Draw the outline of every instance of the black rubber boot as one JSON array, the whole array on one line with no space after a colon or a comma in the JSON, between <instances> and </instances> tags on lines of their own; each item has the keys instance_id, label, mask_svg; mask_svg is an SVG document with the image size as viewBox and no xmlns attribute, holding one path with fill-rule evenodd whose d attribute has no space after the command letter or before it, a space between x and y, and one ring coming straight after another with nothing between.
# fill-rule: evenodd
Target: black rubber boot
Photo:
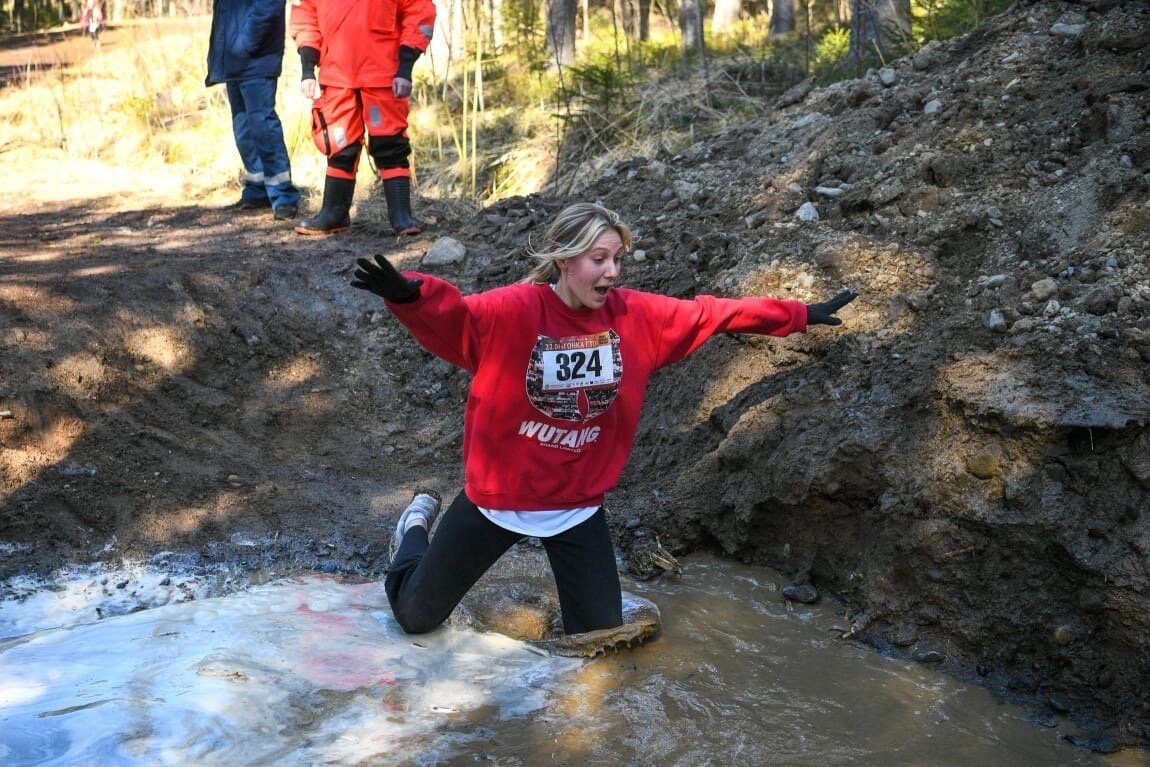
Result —
<instances>
[{"instance_id":1,"label":"black rubber boot","mask_svg":"<svg viewBox=\"0 0 1150 767\"><path fill-rule=\"evenodd\" d=\"M422 232L421 226L413 219L411 211L411 183L409 177L395 177L383 181L390 223L398 236L416 235Z\"/></svg>"},{"instance_id":2,"label":"black rubber boot","mask_svg":"<svg viewBox=\"0 0 1150 767\"><path fill-rule=\"evenodd\" d=\"M326 176L322 208L314 217L300 221L294 232L305 235L330 235L346 231L350 226L350 209L354 195L355 183L354 179L345 179Z\"/></svg>"}]
</instances>

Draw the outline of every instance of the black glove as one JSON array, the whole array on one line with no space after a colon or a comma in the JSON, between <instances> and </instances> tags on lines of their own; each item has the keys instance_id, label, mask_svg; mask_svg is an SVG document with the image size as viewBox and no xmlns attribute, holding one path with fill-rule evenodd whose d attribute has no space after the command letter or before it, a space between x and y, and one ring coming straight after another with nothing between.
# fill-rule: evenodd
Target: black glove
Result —
<instances>
[{"instance_id":1,"label":"black glove","mask_svg":"<svg viewBox=\"0 0 1150 767\"><path fill-rule=\"evenodd\" d=\"M384 256L376 254L373 262L365 258L359 258L356 262L359 267L354 273L354 280L349 284L353 287L369 291L393 303L409 303L419 298L422 280L405 278Z\"/></svg>"},{"instance_id":2,"label":"black glove","mask_svg":"<svg viewBox=\"0 0 1150 767\"><path fill-rule=\"evenodd\" d=\"M807 305L807 326L819 324L835 326L842 324L842 320L833 315L839 310L856 298L858 294L857 290L850 289L840 293L830 300L825 302Z\"/></svg>"}]
</instances>

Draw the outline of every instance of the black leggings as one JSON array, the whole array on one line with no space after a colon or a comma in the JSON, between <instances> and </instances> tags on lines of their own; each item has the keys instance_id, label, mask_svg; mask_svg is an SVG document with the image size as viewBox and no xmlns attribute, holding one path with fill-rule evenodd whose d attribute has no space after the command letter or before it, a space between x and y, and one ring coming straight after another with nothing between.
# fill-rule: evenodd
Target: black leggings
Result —
<instances>
[{"instance_id":1,"label":"black leggings","mask_svg":"<svg viewBox=\"0 0 1150 767\"><path fill-rule=\"evenodd\" d=\"M526 536L496 526L461 492L445 512L429 544L427 532L417 525L406 532L386 577L385 588L395 617L406 633L425 633L443 624L474 583L514 544ZM621 588L604 508L600 508L590 519L558 535L542 539L556 583L565 633L572 634L622 625Z\"/></svg>"}]
</instances>

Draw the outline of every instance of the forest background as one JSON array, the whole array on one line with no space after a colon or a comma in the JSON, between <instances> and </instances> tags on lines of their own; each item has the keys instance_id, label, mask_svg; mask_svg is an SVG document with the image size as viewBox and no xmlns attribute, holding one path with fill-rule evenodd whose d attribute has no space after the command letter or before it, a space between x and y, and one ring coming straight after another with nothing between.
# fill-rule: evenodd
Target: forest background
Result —
<instances>
[{"instance_id":1,"label":"forest background","mask_svg":"<svg viewBox=\"0 0 1150 767\"><path fill-rule=\"evenodd\" d=\"M510 196L535 192L568 193L626 157L673 154L701 137L771 109L773 98L799 84L802 90L848 78L938 40L964 33L1009 5L1005 0L704 0L613 0L440 0L433 45L418 64L411 123L416 142L413 163L422 196L483 205ZM21 142L30 136L83 157L99 155L131 165L195 163L202 186L216 186L237 172L228 156L209 168L204 150L231 134L223 88L204 90L201 77L207 42L181 50L159 50L142 35L126 48L88 64L93 80L62 77L45 81L42 71L59 67L51 58L5 72L6 80L36 84L10 126ZM1 0L0 36L12 46L23 33L75 34L82 4L78 0ZM296 92L300 65L288 40L280 102L297 179L323 177L308 132L308 106ZM144 19L179 21L211 13L209 0L106 0L107 24L127 28ZM99 110L92 110L92 86L98 90Z\"/></svg>"}]
</instances>

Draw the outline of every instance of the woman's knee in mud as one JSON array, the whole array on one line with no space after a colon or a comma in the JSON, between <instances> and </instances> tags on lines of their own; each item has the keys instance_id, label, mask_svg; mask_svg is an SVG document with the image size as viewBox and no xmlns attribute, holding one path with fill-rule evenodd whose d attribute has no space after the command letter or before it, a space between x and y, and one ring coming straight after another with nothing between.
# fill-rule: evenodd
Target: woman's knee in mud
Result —
<instances>
[{"instance_id":1,"label":"woman's knee in mud","mask_svg":"<svg viewBox=\"0 0 1150 767\"><path fill-rule=\"evenodd\" d=\"M405 609L398 607L393 607L393 614L405 634L422 634L431 632L443 624L445 619L431 616L421 612L417 609Z\"/></svg>"}]
</instances>

